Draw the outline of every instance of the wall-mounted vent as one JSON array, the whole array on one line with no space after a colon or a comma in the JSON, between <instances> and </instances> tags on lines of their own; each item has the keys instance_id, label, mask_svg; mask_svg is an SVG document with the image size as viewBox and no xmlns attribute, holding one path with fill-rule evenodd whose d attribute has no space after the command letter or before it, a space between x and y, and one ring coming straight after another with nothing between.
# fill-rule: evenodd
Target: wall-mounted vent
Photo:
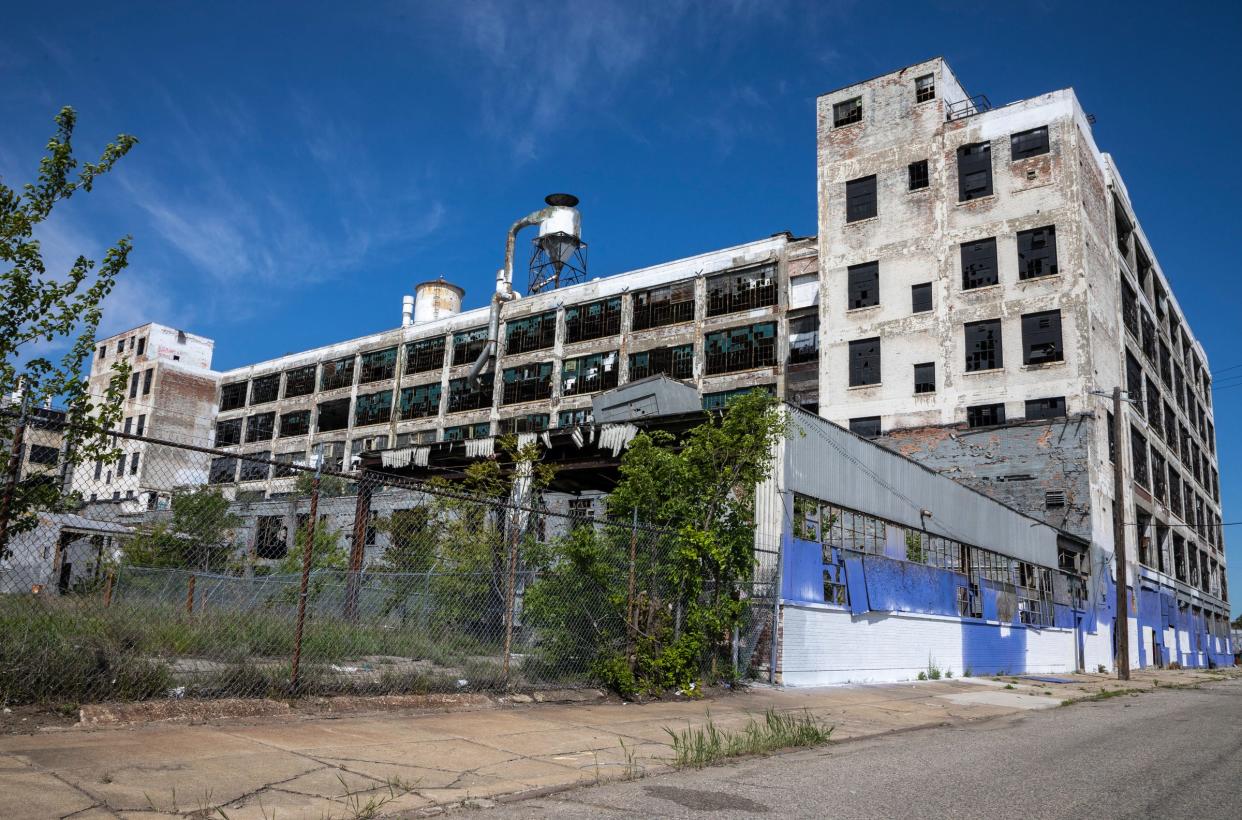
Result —
<instances>
[{"instance_id":1,"label":"wall-mounted vent","mask_svg":"<svg viewBox=\"0 0 1242 820\"><path fill-rule=\"evenodd\" d=\"M1065 490L1048 490L1045 494L1045 503L1046 509L1051 509L1064 508L1067 502Z\"/></svg>"}]
</instances>

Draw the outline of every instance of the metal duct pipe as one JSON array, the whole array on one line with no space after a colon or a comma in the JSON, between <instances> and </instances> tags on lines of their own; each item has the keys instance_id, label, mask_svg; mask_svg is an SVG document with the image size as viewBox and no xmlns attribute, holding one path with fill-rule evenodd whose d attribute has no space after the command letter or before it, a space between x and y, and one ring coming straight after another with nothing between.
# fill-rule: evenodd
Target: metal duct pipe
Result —
<instances>
[{"instance_id":1,"label":"metal duct pipe","mask_svg":"<svg viewBox=\"0 0 1242 820\"><path fill-rule=\"evenodd\" d=\"M412 295L404 295L402 303L402 328L409 327L413 324L414 298Z\"/></svg>"}]
</instances>

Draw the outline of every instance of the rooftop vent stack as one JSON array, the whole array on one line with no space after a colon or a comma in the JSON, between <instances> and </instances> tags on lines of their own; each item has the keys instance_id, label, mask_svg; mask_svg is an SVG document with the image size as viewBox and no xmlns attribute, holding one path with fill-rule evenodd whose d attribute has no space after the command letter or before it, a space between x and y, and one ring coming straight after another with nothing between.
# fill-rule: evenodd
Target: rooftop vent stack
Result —
<instances>
[{"instance_id":1,"label":"rooftop vent stack","mask_svg":"<svg viewBox=\"0 0 1242 820\"><path fill-rule=\"evenodd\" d=\"M412 295L404 295L402 302L402 327L409 327L413 324L414 298Z\"/></svg>"},{"instance_id":2,"label":"rooftop vent stack","mask_svg":"<svg viewBox=\"0 0 1242 820\"><path fill-rule=\"evenodd\" d=\"M413 325L420 325L460 313L464 293L463 289L446 281L441 277L437 279L421 283L416 286L413 301Z\"/></svg>"},{"instance_id":3,"label":"rooftop vent stack","mask_svg":"<svg viewBox=\"0 0 1242 820\"><path fill-rule=\"evenodd\" d=\"M581 216L577 207L579 199L571 194L557 193L545 197L547 207L538 223L539 235L534 241L534 250L531 261L528 293L534 294L547 289L554 289L584 281L586 277L586 245L581 238Z\"/></svg>"}]
</instances>

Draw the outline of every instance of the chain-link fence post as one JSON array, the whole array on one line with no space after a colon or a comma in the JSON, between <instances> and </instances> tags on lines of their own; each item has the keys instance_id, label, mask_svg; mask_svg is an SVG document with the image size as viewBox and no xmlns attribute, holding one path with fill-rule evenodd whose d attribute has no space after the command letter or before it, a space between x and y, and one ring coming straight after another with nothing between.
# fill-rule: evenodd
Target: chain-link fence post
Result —
<instances>
[{"instance_id":1,"label":"chain-link fence post","mask_svg":"<svg viewBox=\"0 0 1242 820\"><path fill-rule=\"evenodd\" d=\"M627 662L634 657L637 617L635 597L636 578L637 536L638 511L636 506L632 512L632 520L628 572L626 618L627 647L626 652Z\"/></svg>"},{"instance_id":2,"label":"chain-link fence post","mask_svg":"<svg viewBox=\"0 0 1242 820\"><path fill-rule=\"evenodd\" d=\"M8 532L15 493L20 474L27 420L27 406L24 398L21 411L11 444L7 474L3 494L0 498L0 555L8 544Z\"/></svg>"},{"instance_id":3,"label":"chain-link fence post","mask_svg":"<svg viewBox=\"0 0 1242 820\"><path fill-rule=\"evenodd\" d=\"M370 513L372 490L373 485L369 473L364 471L359 479L354 518L353 534L350 554L343 617L350 622L357 620L359 591Z\"/></svg>"},{"instance_id":4,"label":"chain-link fence post","mask_svg":"<svg viewBox=\"0 0 1242 820\"><path fill-rule=\"evenodd\" d=\"M187 615L193 615L196 580L196 576L192 574L188 577L187 588L187 594L185 608Z\"/></svg>"},{"instance_id":5,"label":"chain-link fence post","mask_svg":"<svg viewBox=\"0 0 1242 820\"><path fill-rule=\"evenodd\" d=\"M302 648L305 614L308 595L309 579L313 555L320 483L319 467L317 467L312 483L306 541L304 546L294 639L293 654L291 662L290 685L291 693L296 694L299 684L299 670Z\"/></svg>"}]
</instances>

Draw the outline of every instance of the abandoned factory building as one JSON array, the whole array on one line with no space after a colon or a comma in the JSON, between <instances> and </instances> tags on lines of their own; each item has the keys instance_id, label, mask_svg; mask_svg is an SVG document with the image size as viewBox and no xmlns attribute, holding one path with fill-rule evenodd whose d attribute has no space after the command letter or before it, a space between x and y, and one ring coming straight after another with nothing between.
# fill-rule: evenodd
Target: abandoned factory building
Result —
<instances>
[{"instance_id":1,"label":"abandoned factory building","mask_svg":"<svg viewBox=\"0 0 1242 820\"><path fill-rule=\"evenodd\" d=\"M350 471L364 452L401 451L423 459L428 448L486 458L495 436L590 426L592 396L659 373L694 386L704 408L720 408L737 392L762 388L803 412L848 429L1056 529L1085 548L1059 556L1080 579L1078 664L1113 666L1113 505L1121 505L1129 556L1131 663L1206 665L1226 656L1228 600L1209 364L1143 231L1114 159L1095 145L1091 120L1070 88L999 106L968 92L939 57L819 97L817 111L817 236L780 234L635 271L587 279L576 198L561 194L510 228L507 256L488 306L462 311L463 290L443 279L424 282L404 303L400 327L225 371L211 371L211 341L153 324L99 342L91 383L101 393L112 357L128 356L136 369L123 423L135 430L276 460L275 467L226 455L190 457L174 471L148 469L138 444L124 462L83 471L80 490L108 478L111 498L131 514L160 506L179 485L213 483L239 501L258 503L288 498L295 478L281 463ZM513 287L513 249L518 230L539 227L525 293ZM1121 448L1112 438L1112 390L1124 389ZM1125 472L1122 498L1113 498L1113 462L1120 458ZM954 617L987 617L964 609Z\"/></svg>"}]
</instances>

